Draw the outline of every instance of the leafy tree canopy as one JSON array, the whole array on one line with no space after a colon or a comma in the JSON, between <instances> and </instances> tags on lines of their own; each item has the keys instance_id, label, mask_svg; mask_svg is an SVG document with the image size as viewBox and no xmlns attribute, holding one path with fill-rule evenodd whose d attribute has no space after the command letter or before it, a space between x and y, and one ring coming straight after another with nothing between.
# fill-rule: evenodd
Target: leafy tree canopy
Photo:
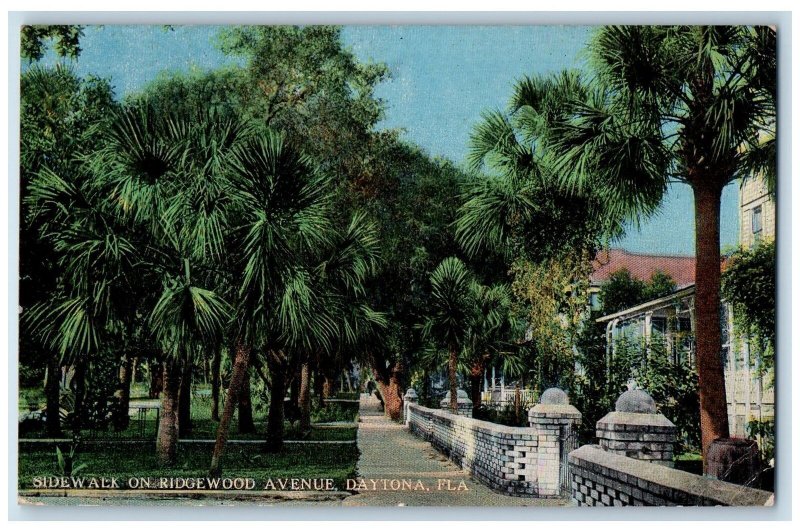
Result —
<instances>
[{"instance_id":1,"label":"leafy tree canopy","mask_svg":"<svg viewBox=\"0 0 800 532\"><path fill-rule=\"evenodd\" d=\"M634 277L628 269L623 268L612 273L608 281L603 284L600 293L600 299L605 315L621 311L647 301L668 295L675 290L676 286L674 281L669 275L662 271L655 272L649 281L643 281Z\"/></svg>"},{"instance_id":2,"label":"leafy tree canopy","mask_svg":"<svg viewBox=\"0 0 800 532\"><path fill-rule=\"evenodd\" d=\"M77 59L81 51L79 40L83 35L84 26L78 25L27 25L22 27L21 34L21 53L22 57L32 61L37 61L44 56L48 42L52 42L57 56L64 58Z\"/></svg>"}]
</instances>

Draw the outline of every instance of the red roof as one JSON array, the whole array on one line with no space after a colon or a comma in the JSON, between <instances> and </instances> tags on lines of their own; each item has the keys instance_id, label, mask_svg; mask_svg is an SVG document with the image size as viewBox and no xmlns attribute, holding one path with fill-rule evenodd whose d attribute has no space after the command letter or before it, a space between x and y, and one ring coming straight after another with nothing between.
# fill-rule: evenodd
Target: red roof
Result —
<instances>
[{"instance_id":1,"label":"red roof","mask_svg":"<svg viewBox=\"0 0 800 532\"><path fill-rule=\"evenodd\" d=\"M629 270L634 277L643 281L648 281L656 271L661 271L671 276L679 289L695 282L695 256L655 255L633 253L620 249L612 249L599 251L593 263L594 270L590 278L592 284L601 284L608 280L611 274L624 268Z\"/></svg>"}]
</instances>

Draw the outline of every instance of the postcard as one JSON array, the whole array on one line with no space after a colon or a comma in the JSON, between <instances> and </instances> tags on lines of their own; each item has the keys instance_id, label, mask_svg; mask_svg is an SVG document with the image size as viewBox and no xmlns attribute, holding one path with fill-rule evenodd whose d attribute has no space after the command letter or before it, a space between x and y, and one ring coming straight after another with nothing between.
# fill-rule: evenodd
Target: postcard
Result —
<instances>
[{"instance_id":1,"label":"postcard","mask_svg":"<svg viewBox=\"0 0 800 532\"><path fill-rule=\"evenodd\" d=\"M775 499L776 347L777 27L760 25L25 25L21 27L19 200L18 501L20 505L193 505L371 507L773 506Z\"/></svg>"}]
</instances>

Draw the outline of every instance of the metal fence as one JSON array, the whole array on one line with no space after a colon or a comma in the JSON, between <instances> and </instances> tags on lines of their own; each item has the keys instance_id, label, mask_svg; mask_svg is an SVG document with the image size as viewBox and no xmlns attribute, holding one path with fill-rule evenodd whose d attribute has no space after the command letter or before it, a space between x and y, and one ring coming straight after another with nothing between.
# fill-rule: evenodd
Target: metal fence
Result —
<instances>
[{"instance_id":1,"label":"metal fence","mask_svg":"<svg viewBox=\"0 0 800 532\"><path fill-rule=\"evenodd\" d=\"M500 405L513 404L516 400L517 388L506 388L504 389L497 389L484 391L481 395L481 400L483 404L490 405ZM534 390L524 389L519 390L521 404L534 404L537 398Z\"/></svg>"},{"instance_id":2,"label":"metal fence","mask_svg":"<svg viewBox=\"0 0 800 532\"><path fill-rule=\"evenodd\" d=\"M574 428L574 424L561 425L559 439L560 446L559 467L560 493L565 494L570 493L571 487L571 482L570 467L568 457L569 453L577 448L577 432Z\"/></svg>"}]
</instances>

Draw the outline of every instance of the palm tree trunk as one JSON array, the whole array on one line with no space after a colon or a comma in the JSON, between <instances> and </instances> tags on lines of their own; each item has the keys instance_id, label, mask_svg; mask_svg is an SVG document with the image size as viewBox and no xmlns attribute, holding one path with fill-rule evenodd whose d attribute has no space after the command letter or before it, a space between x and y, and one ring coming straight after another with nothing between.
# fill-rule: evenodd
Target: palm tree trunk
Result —
<instances>
[{"instance_id":1,"label":"palm tree trunk","mask_svg":"<svg viewBox=\"0 0 800 532\"><path fill-rule=\"evenodd\" d=\"M220 388L220 372L222 352L220 348L215 350L211 366L211 394L212 398L211 415L212 420L216 422L220 422L219 410Z\"/></svg>"},{"instance_id":2,"label":"palm tree trunk","mask_svg":"<svg viewBox=\"0 0 800 532\"><path fill-rule=\"evenodd\" d=\"M315 394L319 401L319 406L324 407L326 403L323 391L324 381L321 370L318 363L316 368L315 368L313 381L314 385L314 390Z\"/></svg>"},{"instance_id":3,"label":"palm tree trunk","mask_svg":"<svg viewBox=\"0 0 800 532\"><path fill-rule=\"evenodd\" d=\"M131 365L131 385L135 385L137 381L137 375L139 367L139 358L137 357L133 357Z\"/></svg>"},{"instance_id":4,"label":"palm tree trunk","mask_svg":"<svg viewBox=\"0 0 800 532\"><path fill-rule=\"evenodd\" d=\"M157 440L157 452L159 463L163 465L171 465L176 462L177 456L178 430L179 426L178 411L180 384L180 367L176 361L168 360L163 363L163 380L162 401Z\"/></svg>"},{"instance_id":5,"label":"palm tree trunk","mask_svg":"<svg viewBox=\"0 0 800 532\"><path fill-rule=\"evenodd\" d=\"M458 414L457 379L457 375L458 353L455 347L451 346L449 351L448 368L448 373L450 389L450 409L453 414Z\"/></svg>"},{"instance_id":6,"label":"palm tree trunk","mask_svg":"<svg viewBox=\"0 0 800 532\"><path fill-rule=\"evenodd\" d=\"M60 358L57 354L53 354L48 360L47 376L45 384L46 408L46 432L49 437L60 437L62 433L60 421L60 383L61 375Z\"/></svg>"},{"instance_id":7,"label":"palm tree trunk","mask_svg":"<svg viewBox=\"0 0 800 532\"><path fill-rule=\"evenodd\" d=\"M73 378L75 398L72 425L73 432L79 433L83 427L83 423L85 415L86 376L86 370L87 362L81 357L75 362L74 369L74 374Z\"/></svg>"},{"instance_id":8,"label":"palm tree trunk","mask_svg":"<svg viewBox=\"0 0 800 532\"><path fill-rule=\"evenodd\" d=\"M295 412L299 412L300 406L300 389L301 385L299 379L293 379L289 385L289 395L290 399L291 407Z\"/></svg>"},{"instance_id":9,"label":"palm tree trunk","mask_svg":"<svg viewBox=\"0 0 800 532\"><path fill-rule=\"evenodd\" d=\"M699 378L700 415L704 469L707 464L706 458L708 446L716 439L729 437L729 431L724 371L721 354L720 299L720 212L721 188L698 179L693 186L695 198L696 244L695 303L696 326L695 330L697 367Z\"/></svg>"},{"instance_id":10,"label":"palm tree trunk","mask_svg":"<svg viewBox=\"0 0 800 532\"><path fill-rule=\"evenodd\" d=\"M117 401L117 413L115 427L118 430L124 430L128 428L130 420L129 415L130 392L132 377L132 360L130 356L124 356L119 373L119 384L115 394Z\"/></svg>"},{"instance_id":11,"label":"palm tree trunk","mask_svg":"<svg viewBox=\"0 0 800 532\"><path fill-rule=\"evenodd\" d=\"M163 381L164 371L161 363L150 359L149 364L150 376L149 390L148 394L151 399L154 399L159 397L163 389Z\"/></svg>"},{"instance_id":12,"label":"palm tree trunk","mask_svg":"<svg viewBox=\"0 0 800 532\"><path fill-rule=\"evenodd\" d=\"M191 408L191 393L193 366L192 361L188 359L184 361L181 375L179 397L178 412L179 422L179 437L183 438L189 436L192 431Z\"/></svg>"},{"instance_id":13,"label":"palm tree trunk","mask_svg":"<svg viewBox=\"0 0 800 532\"><path fill-rule=\"evenodd\" d=\"M234 411L239 399L239 394L247 374L250 356L250 347L237 342L233 369L222 416L217 432L216 440L212 456L211 465L209 475L213 477L219 477L221 474L221 461L229 435L229 431Z\"/></svg>"},{"instance_id":14,"label":"palm tree trunk","mask_svg":"<svg viewBox=\"0 0 800 532\"><path fill-rule=\"evenodd\" d=\"M239 432L242 434L252 434L256 432L256 428L254 423L251 396L250 377L248 371L243 380L240 394L239 395L238 418Z\"/></svg>"},{"instance_id":15,"label":"palm tree trunk","mask_svg":"<svg viewBox=\"0 0 800 532\"><path fill-rule=\"evenodd\" d=\"M332 398L335 381L335 377L328 374L324 375L322 395L325 400Z\"/></svg>"},{"instance_id":16,"label":"palm tree trunk","mask_svg":"<svg viewBox=\"0 0 800 532\"><path fill-rule=\"evenodd\" d=\"M470 377L470 387L471 399L473 403L473 417L476 417L476 415L480 409L482 401L481 394L481 383L483 376L484 369L482 361L477 361L471 366Z\"/></svg>"},{"instance_id":17,"label":"palm tree trunk","mask_svg":"<svg viewBox=\"0 0 800 532\"><path fill-rule=\"evenodd\" d=\"M310 367L308 362L304 362L301 367L299 397L299 401L300 419L299 426L301 434L308 434L311 429L311 374Z\"/></svg>"},{"instance_id":18,"label":"palm tree trunk","mask_svg":"<svg viewBox=\"0 0 800 532\"><path fill-rule=\"evenodd\" d=\"M272 386L270 390L271 399L268 414L266 441L265 449L269 452L278 452L282 449L284 433L284 402L287 389L286 383L287 379L285 362L276 360L277 357L269 354L267 363L270 373Z\"/></svg>"}]
</instances>

